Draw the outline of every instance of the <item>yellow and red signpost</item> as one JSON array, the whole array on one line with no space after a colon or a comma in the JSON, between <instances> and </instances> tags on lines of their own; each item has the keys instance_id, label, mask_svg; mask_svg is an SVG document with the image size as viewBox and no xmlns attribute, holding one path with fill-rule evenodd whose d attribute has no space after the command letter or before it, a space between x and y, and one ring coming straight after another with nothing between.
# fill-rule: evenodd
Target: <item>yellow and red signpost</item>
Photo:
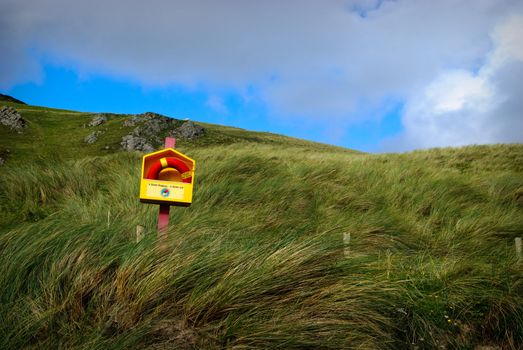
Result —
<instances>
[{"instance_id":1,"label":"yellow and red signpost","mask_svg":"<svg viewBox=\"0 0 523 350\"><path fill-rule=\"evenodd\" d=\"M143 156L140 186L140 201L144 203L160 204L157 229L159 241L163 241L167 234L170 206L189 206L192 202L192 196L194 180L195 165L195 161L182 153L175 150L175 139L168 136L165 140L164 149Z\"/></svg>"}]
</instances>

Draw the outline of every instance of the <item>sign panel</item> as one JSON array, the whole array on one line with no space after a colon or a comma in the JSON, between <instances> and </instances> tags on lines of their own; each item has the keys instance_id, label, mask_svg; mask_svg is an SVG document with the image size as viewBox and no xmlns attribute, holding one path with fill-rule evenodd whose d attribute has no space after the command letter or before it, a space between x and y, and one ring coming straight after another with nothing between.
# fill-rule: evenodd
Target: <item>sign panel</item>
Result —
<instances>
[{"instance_id":1,"label":"sign panel","mask_svg":"<svg viewBox=\"0 0 523 350\"><path fill-rule=\"evenodd\" d=\"M179 206L189 206L192 202L192 195L194 179L195 161L172 148L168 148L159 151L144 155L142 162L142 167L140 189L140 202L174 205Z\"/></svg>"},{"instance_id":2,"label":"sign panel","mask_svg":"<svg viewBox=\"0 0 523 350\"><path fill-rule=\"evenodd\" d=\"M172 184L168 182L164 183L154 182L148 182L147 185L146 193L149 198L155 198L160 200L165 199L178 200L182 200L184 197L184 187Z\"/></svg>"}]
</instances>

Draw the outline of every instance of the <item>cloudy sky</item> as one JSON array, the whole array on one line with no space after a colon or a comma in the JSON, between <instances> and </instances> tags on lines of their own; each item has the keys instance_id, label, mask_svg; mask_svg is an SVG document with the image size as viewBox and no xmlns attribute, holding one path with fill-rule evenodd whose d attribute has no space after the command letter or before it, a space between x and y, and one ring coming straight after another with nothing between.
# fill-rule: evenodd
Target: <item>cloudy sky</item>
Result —
<instances>
[{"instance_id":1,"label":"cloudy sky","mask_svg":"<svg viewBox=\"0 0 523 350\"><path fill-rule=\"evenodd\" d=\"M402 151L431 147L523 141L523 1L519 0L288 0L284 1L224 0L89 0L0 0L0 91L33 104L78 110L132 113L154 111L171 116L284 134L372 152Z\"/></svg>"}]
</instances>

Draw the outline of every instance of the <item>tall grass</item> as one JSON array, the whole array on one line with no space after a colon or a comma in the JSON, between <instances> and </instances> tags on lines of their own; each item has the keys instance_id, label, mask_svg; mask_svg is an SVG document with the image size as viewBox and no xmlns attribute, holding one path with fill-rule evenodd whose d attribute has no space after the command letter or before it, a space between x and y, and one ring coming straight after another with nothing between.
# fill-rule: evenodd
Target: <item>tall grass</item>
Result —
<instances>
[{"instance_id":1,"label":"tall grass","mask_svg":"<svg viewBox=\"0 0 523 350\"><path fill-rule=\"evenodd\" d=\"M522 146L515 145L432 150L399 155L369 155L338 153L306 146L284 148L275 145L236 144L183 150L198 162L193 206L172 209L168 251L157 250L154 228L158 207L138 203L140 155L122 155L87 158L74 162L52 161L35 165L22 165L1 170L0 184L0 349L39 348L117 349L126 348L233 348L337 349L342 348L384 349L403 348L467 348L489 344L515 349L523 346L523 270L514 253L513 238L523 235L523 209ZM146 226L146 238L135 244L135 225ZM343 234L351 233L350 247L344 246Z\"/></svg>"}]
</instances>

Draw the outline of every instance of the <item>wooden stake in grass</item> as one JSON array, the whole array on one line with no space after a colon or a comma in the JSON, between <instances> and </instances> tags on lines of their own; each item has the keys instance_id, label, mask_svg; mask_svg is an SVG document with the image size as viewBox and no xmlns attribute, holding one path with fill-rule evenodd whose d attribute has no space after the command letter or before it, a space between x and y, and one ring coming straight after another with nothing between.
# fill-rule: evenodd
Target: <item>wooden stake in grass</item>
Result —
<instances>
[{"instance_id":1,"label":"wooden stake in grass","mask_svg":"<svg viewBox=\"0 0 523 350\"><path fill-rule=\"evenodd\" d=\"M516 237L515 240L515 244L516 254L519 262L520 261L522 260L522 238L520 237Z\"/></svg>"},{"instance_id":2,"label":"wooden stake in grass","mask_svg":"<svg viewBox=\"0 0 523 350\"><path fill-rule=\"evenodd\" d=\"M144 237L144 230L145 230L144 226L138 225L136 227L136 243L139 243Z\"/></svg>"},{"instance_id":3,"label":"wooden stake in grass","mask_svg":"<svg viewBox=\"0 0 523 350\"><path fill-rule=\"evenodd\" d=\"M343 233L343 242L345 247L344 248L344 254L347 258L350 254L350 244L351 234L349 233Z\"/></svg>"}]
</instances>

